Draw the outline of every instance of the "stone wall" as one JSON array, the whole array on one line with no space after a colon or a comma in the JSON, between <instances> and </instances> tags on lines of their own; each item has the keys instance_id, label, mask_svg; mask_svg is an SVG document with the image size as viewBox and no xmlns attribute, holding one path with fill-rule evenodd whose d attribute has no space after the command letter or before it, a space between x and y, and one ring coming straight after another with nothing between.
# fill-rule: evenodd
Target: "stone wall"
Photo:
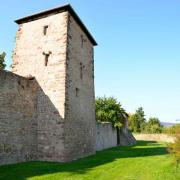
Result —
<instances>
[{"instance_id":1,"label":"stone wall","mask_svg":"<svg viewBox=\"0 0 180 180\"><path fill-rule=\"evenodd\" d=\"M129 130L127 126L127 125L123 127L119 130L119 133L117 133L117 129L113 128L111 123L105 122L101 123L97 123L96 126L96 149L97 151L105 149L112 147L117 146L118 142L117 137L119 136L120 143L118 144L121 146L127 146L136 144L136 140L132 134Z\"/></svg>"},{"instance_id":2,"label":"stone wall","mask_svg":"<svg viewBox=\"0 0 180 180\"><path fill-rule=\"evenodd\" d=\"M76 100L78 113L77 115L75 109L73 109L73 105L67 101L66 110L68 112L66 116L65 130L61 132L62 127L57 129L57 125L62 126L61 122L59 121L60 116L56 108L52 103L48 96L44 92L35 79L27 79L9 72L0 71L0 146L0 165L5 164L10 164L20 162L36 160L44 160L57 161L61 160L68 161L94 153L96 149L97 151L116 146L117 146L117 130L113 128L110 123L104 123L98 124L94 129L95 113L87 118L85 113L89 111L89 106L93 106L94 102L86 105L88 107L82 107L80 102L83 101L86 94L79 94L80 98L73 96L73 91L69 98L69 102L75 101ZM126 128L123 128L120 132L120 145L132 145L131 136L132 136ZM45 121L41 129L38 122L41 118L49 118L49 121ZM55 146L45 146L47 139ZM61 144L61 140L65 142L66 152L63 152L64 144ZM55 151L59 148L60 155ZM94 146L95 138L96 136L96 147ZM39 153L40 151L45 153L45 155ZM65 136L65 140L61 138ZM86 126L86 119L88 123ZM61 133L65 131L65 134ZM61 134L58 137L57 134Z\"/></svg>"},{"instance_id":3,"label":"stone wall","mask_svg":"<svg viewBox=\"0 0 180 180\"><path fill-rule=\"evenodd\" d=\"M6 164L31 160L54 161L67 162L90 155L95 153L96 149L99 150L117 145L117 131L109 124L101 124L97 125L97 140L96 136L95 104L94 81L94 54L93 45L96 44L93 39L79 19L77 15L71 10L67 11L67 7L63 10L57 9L26 17L18 21L19 27L16 37L16 44L13 56L12 74L1 70L0 75L0 164ZM119 138L126 142L126 136L129 131L123 131Z\"/></svg>"},{"instance_id":4,"label":"stone wall","mask_svg":"<svg viewBox=\"0 0 180 180\"><path fill-rule=\"evenodd\" d=\"M133 145L136 144L136 139L127 127L125 126L126 127L122 127L120 130L119 137L120 141L120 145L125 146Z\"/></svg>"},{"instance_id":5,"label":"stone wall","mask_svg":"<svg viewBox=\"0 0 180 180\"><path fill-rule=\"evenodd\" d=\"M22 77L16 75L10 72L0 71L0 164L7 164L14 163L31 160L35 160L37 157L37 123L36 104L37 99L36 95L37 85L35 80L28 80Z\"/></svg>"},{"instance_id":6,"label":"stone wall","mask_svg":"<svg viewBox=\"0 0 180 180\"><path fill-rule=\"evenodd\" d=\"M171 142L174 142L174 137L164 134L134 134L134 137L138 140L152 141L156 141L169 142L167 143Z\"/></svg>"},{"instance_id":7,"label":"stone wall","mask_svg":"<svg viewBox=\"0 0 180 180\"><path fill-rule=\"evenodd\" d=\"M67 58L66 71L67 75L66 86L66 107L65 112L66 116L65 125L64 132L65 130L65 148L66 156L67 160L72 160L87 156L95 153L95 135L96 137L95 126L96 123L95 118L95 106L94 83L94 61L93 54L94 56L93 48L92 44L86 35L81 28L69 13L68 26L68 31L67 54Z\"/></svg>"},{"instance_id":8,"label":"stone wall","mask_svg":"<svg viewBox=\"0 0 180 180\"><path fill-rule=\"evenodd\" d=\"M97 123L96 128L96 150L98 151L112 147L117 146L117 133L116 129L112 127L111 123Z\"/></svg>"},{"instance_id":9,"label":"stone wall","mask_svg":"<svg viewBox=\"0 0 180 180\"><path fill-rule=\"evenodd\" d=\"M16 40L16 46L14 51L13 62L13 72L17 74L25 77L31 75L35 77L39 85L37 110L38 118L37 116L38 126L38 160L59 161L65 161L64 152L64 138L65 104L65 91L66 69L66 61L67 39L67 24L68 12L61 12L63 13L53 14L49 16L25 23L19 25L19 29L17 33ZM46 65L45 64L46 59L45 54L49 54L48 61ZM46 30L46 35L44 35L44 26L48 27Z\"/></svg>"},{"instance_id":10,"label":"stone wall","mask_svg":"<svg viewBox=\"0 0 180 180\"><path fill-rule=\"evenodd\" d=\"M85 33L73 17L69 12L60 12L62 13L48 15L42 18L24 23L19 25L19 29L17 33L16 41L16 45L13 58L13 72L17 74L25 77L30 75L36 78L39 88L37 95L37 103L38 139L38 160L59 161L69 161L95 153L95 107L94 84L94 72L93 45ZM48 61L46 65L45 64L45 54L48 54ZM44 27L46 27L46 34L44 36Z\"/></svg>"}]
</instances>

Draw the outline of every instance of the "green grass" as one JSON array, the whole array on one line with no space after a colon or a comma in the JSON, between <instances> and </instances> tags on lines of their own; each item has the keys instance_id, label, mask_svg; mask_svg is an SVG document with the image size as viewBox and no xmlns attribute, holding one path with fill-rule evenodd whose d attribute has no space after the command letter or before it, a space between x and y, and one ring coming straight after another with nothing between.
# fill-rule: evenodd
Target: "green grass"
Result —
<instances>
[{"instance_id":1,"label":"green grass","mask_svg":"<svg viewBox=\"0 0 180 180\"><path fill-rule=\"evenodd\" d=\"M39 162L34 162L22 163L14 165L2 166L0 168L0 179L3 180L26 180L24 179L33 180L97 180L180 180L180 169L178 169L174 166L173 161L170 155L166 151L166 144L149 141L138 141L137 146L125 147L117 147L106 150L99 152L95 155L76 161L69 163L61 163Z\"/></svg>"}]
</instances>

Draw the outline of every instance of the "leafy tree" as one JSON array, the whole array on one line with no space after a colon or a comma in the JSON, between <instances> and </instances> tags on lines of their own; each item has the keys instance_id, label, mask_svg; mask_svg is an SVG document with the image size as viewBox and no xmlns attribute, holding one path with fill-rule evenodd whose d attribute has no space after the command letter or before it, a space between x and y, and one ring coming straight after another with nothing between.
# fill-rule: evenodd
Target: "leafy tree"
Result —
<instances>
[{"instance_id":1,"label":"leafy tree","mask_svg":"<svg viewBox=\"0 0 180 180\"><path fill-rule=\"evenodd\" d=\"M136 132L136 133L138 132L142 132L144 129L146 120L145 117L144 111L142 107L141 107L137 109L135 113L135 114L130 115L128 119L129 121L129 127L132 132Z\"/></svg>"},{"instance_id":2,"label":"leafy tree","mask_svg":"<svg viewBox=\"0 0 180 180\"><path fill-rule=\"evenodd\" d=\"M117 144L120 144L120 128L124 125L128 115L127 114L124 109L123 109L121 105L115 98L111 97L105 98L107 97L98 97L96 100L96 120L99 122L110 122L117 130Z\"/></svg>"},{"instance_id":3,"label":"leafy tree","mask_svg":"<svg viewBox=\"0 0 180 180\"><path fill-rule=\"evenodd\" d=\"M1 55L0 53L0 70L1 70L5 69L6 65L5 64L5 59L6 53L4 51Z\"/></svg>"},{"instance_id":4,"label":"leafy tree","mask_svg":"<svg viewBox=\"0 0 180 180\"><path fill-rule=\"evenodd\" d=\"M144 128L144 132L149 133L161 133L162 131L162 127L160 122L158 118L151 117L151 119L150 117L147 123L146 123Z\"/></svg>"},{"instance_id":5,"label":"leafy tree","mask_svg":"<svg viewBox=\"0 0 180 180\"><path fill-rule=\"evenodd\" d=\"M139 125L138 116L135 114L131 114L130 116L129 114L128 122L130 131L135 132L135 133L140 132L140 127L139 129L140 126Z\"/></svg>"},{"instance_id":6,"label":"leafy tree","mask_svg":"<svg viewBox=\"0 0 180 180\"><path fill-rule=\"evenodd\" d=\"M111 97L100 97L96 98L96 120L99 122L111 122L114 127L119 127L119 128L123 126L124 122L125 121L127 117L127 113L126 112L122 107L122 106L115 98Z\"/></svg>"}]
</instances>

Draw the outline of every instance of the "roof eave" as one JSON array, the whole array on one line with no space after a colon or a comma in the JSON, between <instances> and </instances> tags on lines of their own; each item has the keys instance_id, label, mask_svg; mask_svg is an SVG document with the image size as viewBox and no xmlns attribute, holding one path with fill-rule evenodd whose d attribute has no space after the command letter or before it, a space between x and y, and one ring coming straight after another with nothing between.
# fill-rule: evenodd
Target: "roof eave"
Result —
<instances>
[{"instance_id":1,"label":"roof eave","mask_svg":"<svg viewBox=\"0 0 180 180\"><path fill-rule=\"evenodd\" d=\"M41 13L36 13L32 15L28 16L15 20L16 23L19 24L25 23L28 22L42 18L44 16L52 14L57 13L68 11L75 19L86 34L91 41L94 46L98 45L97 44L97 43L86 27L79 17L74 10L70 4L65 4L67 5L64 5L60 7L55 8L40 12Z\"/></svg>"}]
</instances>

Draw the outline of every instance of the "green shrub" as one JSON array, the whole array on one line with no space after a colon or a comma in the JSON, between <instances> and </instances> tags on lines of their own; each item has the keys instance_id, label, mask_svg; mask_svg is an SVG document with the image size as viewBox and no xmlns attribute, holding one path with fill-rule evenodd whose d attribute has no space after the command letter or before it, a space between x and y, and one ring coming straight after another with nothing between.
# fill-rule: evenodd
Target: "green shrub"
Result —
<instances>
[{"instance_id":1,"label":"green shrub","mask_svg":"<svg viewBox=\"0 0 180 180\"><path fill-rule=\"evenodd\" d=\"M0 53L0 70L1 70L5 69L6 65L5 63L5 59L6 53L4 51L1 55Z\"/></svg>"},{"instance_id":2,"label":"green shrub","mask_svg":"<svg viewBox=\"0 0 180 180\"><path fill-rule=\"evenodd\" d=\"M148 122L145 123L143 132L146 133L154 134L157 133L161 133L162 131L162 127L160 122L158 118L151 118L153 117L149 118Z\"/></svg>"},{"instance_id":3,"label":"green shrub","mask_svg":"<svg viewBox=\"0 0 180 180\"><path fill-rule=\"evenodd\" d=\"M175 163L177 166L180 164L180 125L178 125L170 129L173 130L169 132L171 132L171 136L172 134L175 138L175 142L174 143L170 143L168 147L168 150L170 154L174 157Z\"/></svg>"},{"instance_id":4,"label":"green shrub","mask_svg":"<svg viewBox=\"0 0 180 180\"><path fill-rule=\"evenodd\" d=\"M115 98L111 97L99 97L97 98L96 99L96 120L99 122L111 122L114 127L119 128L123 126L127 117L127 113L125 111L122 107L121 105Z\"/></svg>"},{"instance_id":5,"label":"green shrub","mask_svg":"<svg viewBox=\"0 0 180 180\"><path fill-rule=\"evenodd\" d=\"M173 126L168 127L164 127L163 129L163 133L166 134L170 134L171 135L176 134L176 130L177 132L180 127L180 124L178 124Z\"/></svg>"}]
</instances>

